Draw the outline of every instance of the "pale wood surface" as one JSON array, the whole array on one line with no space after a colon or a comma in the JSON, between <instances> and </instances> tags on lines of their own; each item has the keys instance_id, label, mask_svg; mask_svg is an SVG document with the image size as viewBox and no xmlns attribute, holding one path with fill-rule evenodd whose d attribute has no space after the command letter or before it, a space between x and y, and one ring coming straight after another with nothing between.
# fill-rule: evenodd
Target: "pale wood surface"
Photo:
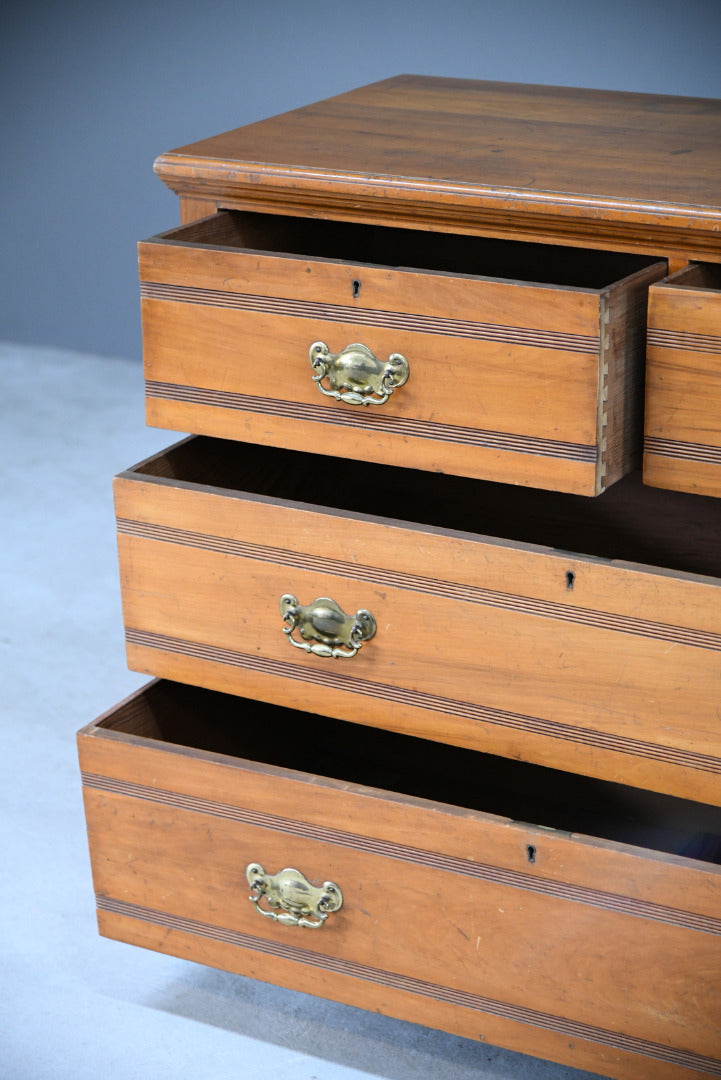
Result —
<instances>
[{"instance_id":1,"label":"pale wood surface","mask_svg":"<svg viewBox=\"0 0 721 1080\"><path fill-rule=\"evenodd\" d=\"M88 778L85 793L96 887L104 932L261 977L279 978L314 992L406 1015L408 1006L387 990L404 978L406 989L432 984L425 994L424 1020L471 1034L468 1003L483 989L483 998L512 1005L525 1026L525 1050L623 1077L686 1077L684 1065L668 1068L674 1053L657 1052L646 1066L640 1039L716 1058L721 1052L714 991L718 937L685 924L688 907L721 918L721 876L717 866L536 829L465 810L245 762L157 744L128 734L109 716L80 735L81 765ZM319 933L298 933L260 918L246 900L245 865L257 860L271 873L288 864L300 868L313 881L336 880L344 891L344 905ZM551 1018L539 1026L559 1033L565 1019L576 1025L581 1047L536 1032L535 1012ZM250 942L250 956L234 944L233 933L268 941L269 967ZM494 1038L518 1046L515 1025L494 1023ZM622 1035L636 1042L635 1070L630 1069ZM593 1047L595 1027L611 1034L610 1047ZM355 964L378 973L372 989L358 974ZM450 1010L443 986L467 996ZM213 928L230 931L232 939L219 948ZM183 932L184 920L207 927L191 937ZM162 934L146 925L145 910L163 927ZM462 861L442 868L454 851ZM297 969L297 961L311 966L307 976ZM528 843L534 848L534 864L528 862ZM602 900L610 884L615 900ZM476 1038L485 1017L477 1013ZM311 985L318 963L323 975ZM617 904L627 895L628 910Z\"/></svg>"},{"instance_id":2,"label":"pale wood surface","mask_svg":"<svg viewBox=\"0 0 721 1080\"><path fill-rule=\"evenodd\" d=\"M640 394L644 357L644 322L647 287L666 273L663 261L642 268L640 260L585 253L556 262L536 249L511 255L481 246L474 276L453 271L468 262L467 244L438 252L439 269L403 270L335 259L268 253L266 247L281 251L294 222L270 221L286 228L281 233L250 218L222 214L139 245L144 356L149 422L172 428L339 453L338 439L350 436L340 453L415 467L594 495L640 462ZM383 406L364 408L324 398L313 382L307 350L320 339L336 354L353 341L363 342L382 360L399 351L410 362L410 379ZM354 234L338 238L326 230L320 251L353 253ZM403 265L429 253L404 250L402 233L399 248L382 252ZM319 244L311 231L295 241L303 251ZM392 246L361 233L368 248Z\"/></svg>"},{"instance_id":3,"label":"pale wood surface","mask_svg":"<svg viewBox=\"0 0 721 1080\"><path fill-rule=\"evenodd\" d=\"M410 331L381 329L350 323L203 307L146 299L143 303L145 372L149 380L249 395L257 399L288 400L362 416L368 409L332 402L320 394L313 381L308 355L310 344L322 339L335 354L356 340L368 345L378 358L386 361L392 352L401 352L408 360L412 372L406 385L398 389L382 408L382 417L409 417L427 423L448 424L596 446L598 360L565 351L520 346L512 348L494 343L485 345ZM281 417L276 442L286 446L288 437L295 438L300 449L321 441L312 424L298 421L295 434ZM447 448L448 472L453 472L453 447ZM544 462L539 462L537 486L542 486ZM399 445L391 461L399 462L403 450ZM372 436L366 453L372 455ZM408 468L416 464L409 455Z\"/></svg>"},{"instance_id":4,"label":"pale wood surface","mask_svg":"<svg viewBox=\"0 0 721 1080\"><path fill-rule=\"evenodd\" d=\"M262 699L401 730L714 802L721 801L718 773L721 751L717 714L721 620L718 581L532 549L505 540L445 534L403 521L382 521L295 504L264 495L182 484L182 470L177 480L127 473L116 480L120 564L129 663L134 669L237 693L248 686ZM288 592L304 603L329 595L348 613L368 607L378 622L378 633L350 662L336 663L293 650L284 637L278 602ZM712 757L703 767L683 758L689 752ZM164 472L173 458L149 466ZM253 469L263 469L256 449ZM572 590L566 575L575 574Z\"/></svg>"},{"instance_id":5,"label":"pale wood surface","mask_svg":"<svg viewBox=\"0 0 721 1080\"><path fill-rule=\"evenodd\" d=\"M700 461L689 461L687 457L674 458L647 448L644 454L643 474L645 482L662 488L708 495L717 498L721 497L721 476L718 464Z\"/></svg>"},{"instance_id":6,"label":"pale wood surface","mask_svg":"<svg viewBox=\"0 0 721 1080\"><path fill-rule=\"evenodd\" d=\"M459 1004L436 1001L393 987L374 985L371 996L368 985L341 973L325 972L274 956L257 957L246 950L209 940L201 941L197 935L151 924L103 911L98 913L99 930L105 936L168 954L195 960L204 964L351 1005L358 1004L372 1011L447 1031L467 1038L591 1071L622 1080L699 1080L705 1072L652 1059L645 1061L635 1052L609 1048L578 1037L533 1027L532 1045L529 1044L529 1024L497 1016L479 1015L477 1011Z\"/></svg>"},{"instance_id":7,"label":"pale wood surface","mask_svg":"<svg viewBox=\"0 0 721 1080\"><path fill-rule=\"evenodd\" d=\"M579 334L597 334L598 292L643 266L643 260L631 257L558 253L547 247L526 251L526 245L486 245L478 240L469 264L468 239L453 244L449 252L443 245L434 259L430 240L394 229L383 243L377 237L386 230L327 229L318 235L316 223L252 215L222 213L138 243L140 280L260 295L290 296L303 300L319 300L356 307L456 318L480 318L489 323ZM364 276L358 298L352 303L352 282L362 268ZM504 281L477 280L480 276L512 279Z\"/></svg>"},{"instance_id":8,"label":"pale wood surface","mask_svg":"<svg viewBox=\"0 0 721 1080\"><path fill-rule=\"evenodd\" d=\"M148 394L146 398L146 420L149 425L179 431L188 431L228 439L243 439L260 445L275 446L283 435L283 444L304 450L310 448L329 455L328 469L337 455L359 461L370 457L374 462L399 463L399 443L403 444L404 454L412 458L415 468L434 473L448 473L467 477L492 476L499 482L531 485L539 481L539 454L495 447L449 443L437 438L429 439L419 435L374 429L370 431L339 423L346 405L322 420L305 421L293 415L283 420L265 415L266 399L259 398L253 409L213 404L212 409L203 403L173 400ZM543 484L546 488L588 495L596 490L598 468L593 462L544 457L542 466Z\"/></svg>"},{"instance_id":9,"label":"pale wood surface","mask_svg":"<svg viewBox=\"0 0 721 1080\"><path fill-rule=\"evenodd\" d=\"M644 471L648 483L721 497L721 274L715 266L702 269L691 267L652 287L649 296L649 339L646 390L646 447Z\"/></svg>"},{"instance_id":10,"label":"pale wood surface","mask_svg":"<svg viewBox=\"0 0 721 1080\"><path fill-rule=\"evenodd\" d=\"M180 219L182 223L187 223L204 217L216 211L216 202L211 199L202 199L190 197L180 197L179 201L180 213Z\"/></svg>"},{"instance_id":11,"label":"pale wood surface","mask_svg":"<svg viewBox=\"0 0 721 1080\"><path fill-rule=\"evenodd\" d=\"M610 890L633 899L697 914L711 920L719 918L719 866L663 852L661 844L670 845L662 826L719 834L719 810L581 778L432 744L385 732L363 732L352 725L315 716L312 738L300 715L250 700L162 681L150 684L79 733L84 772L151 789L168 785L157 772L159 739L163 754L174 755L174 791L193 800L211 798L226 806L261 805L268 813L287 818L300 815L308 825L335 825L362 841L371 817L375 836L386 843L418 846L419 836L434 836L432 847L450 857L483 861L483 853L492 847L494 866L530 873L527 844L536 845L532 874L558 885L569 881L583 889ZM603 816L613 813L621 824L620 835L630 826L635 848L606 835ZM641 850L653 860L655 869L644 859L647 874L638 878L637 861ZM342 757L343 744L349 744L350 763ZM348 813L338 814L339 792ZM440 786L447 797L430 801ZM541 824L527 823L531 815Z\"/></svg>"},{"instance_id":12,"label":"pale wood surface","mask_svg":"<svg viewBox=\"0 0 721 1080\"><path fill-rule=\"evenodd\" d=\"M642 249L657 254L699 254L719 261L718 227L721 222L721 105L718 101L403 75L160 155L155 170L175 191L195 197L216 197L221 204L312 214L536 238L540 235L565 243Z\"/></svg>"}]
</instances>

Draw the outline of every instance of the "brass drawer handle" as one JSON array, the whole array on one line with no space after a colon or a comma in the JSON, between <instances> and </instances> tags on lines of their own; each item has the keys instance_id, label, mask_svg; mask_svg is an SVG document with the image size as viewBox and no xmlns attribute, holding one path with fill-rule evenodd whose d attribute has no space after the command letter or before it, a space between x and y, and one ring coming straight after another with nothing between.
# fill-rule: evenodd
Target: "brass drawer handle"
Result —
<instances>
[{"instance_id":1,"label":"brass drawer handle","mask_svg":"<svg viewBox=\"0 0 721 1080\"><path fill-rule=\"evenodd\" d=\"M349 404L360 405L383 405L395 390L404 385L409 378L409 362L399 353L392 353L386 362L379 360L365 345L357 343L350 344L338 354L332 354L325 343L319 341L311 345L309 352L311 366L314 371L313 380L324 395ZM321 384L326 378L329 390Z\"/></svg>"},{"instance_id":2,"label":"brass drawer handle","mask_svg":"<svg viewBox=\"0 0 721 1080\"><path fill-rule=\"evenodd\" d=\"M343 902L342 892L334 882L327 881L321 886L313 886L300 871L290 868L283 869L274 875L268 875L259 863L250 863L246 869L246 877L251 889L250 900L260 914L288 926L297 926L315 929L322 927L329 914L340 909ZM268 907L261 907L260 902L263 896Z\"/></svg>"},{"instance_id":3,"label":"brass drawer handle","mask_svg":"<svg viewBox=\"0 0 721 1080\"><path fill-rule=\"evenodd\" d=\"M373 637L377 628L376 620L368 610L361 609L353 615L346 615L336 602L328 598L320 598L305 606L300 604L296 597L291 594L284 594L280 601L280 610L284 621L288 624L283 630L292 646L321 657L338 658L352 658L359 650L363 642ZM297 629L304 640L300 641L293 637L293 632Z\"/></svg>"}]
</instances>

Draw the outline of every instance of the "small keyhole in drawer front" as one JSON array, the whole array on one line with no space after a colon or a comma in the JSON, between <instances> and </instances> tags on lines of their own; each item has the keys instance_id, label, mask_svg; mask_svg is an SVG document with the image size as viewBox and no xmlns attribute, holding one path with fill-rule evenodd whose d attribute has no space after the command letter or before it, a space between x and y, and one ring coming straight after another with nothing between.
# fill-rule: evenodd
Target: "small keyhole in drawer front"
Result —
<instances>
[{"instance_id":1,"label":"small keyhole in drawer front","mask_svg":"<svg viewBox=\"0 0 721 1080\"><path fill-rule=\"evenodd\" d=\"M352 283L352 294L354 298L358 297L360 292L361 284L360 280L354 279Z\"/></svg>"},{"instance_id":2,"label":"small keyhole in drawer front","mask_svg":"<svg viewBox=\"0 0 721 1080\"><path fill-rule=\"evenodd\" d=\"M536 858L536 847L533 845L527 845L526 850L528 861L530 863L534 863Z\"/></svg>"},{"instance_id":3,"label":"small keyhole in drawer front","mask_svg":"<svg viewBox=\"0 0 721 1080\"><path fill-rule=\"evenodd\" d=\"M571 590L574 588L575 578L575 573L570 570L566 572L566 585L567 589Z\"/></svg>"}]
</instances>

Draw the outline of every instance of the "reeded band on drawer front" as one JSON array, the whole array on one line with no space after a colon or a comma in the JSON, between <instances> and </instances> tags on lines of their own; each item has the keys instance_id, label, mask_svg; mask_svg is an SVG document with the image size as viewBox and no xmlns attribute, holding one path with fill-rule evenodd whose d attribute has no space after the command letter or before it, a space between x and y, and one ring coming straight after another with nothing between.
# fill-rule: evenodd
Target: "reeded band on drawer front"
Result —
<instances>
[{"instance_id":1,"label":"reeded band on drawer front","mask_svg":"<svg viewBox=\"0 0 721 1080\"><path fill-rule=\"evenodd\" d=\"M351 693L374 699L408 706L560 740L660 762L664 764L721 775L721 759L714 756L559 722L541 717L526 715L471 702L447 698L423 692L338 674L328 669L322 670L279 661L257 654L249 654L126 627L125 636L127 644L192 658Z\"/></svg>"},{"instance_id":2,"label":"reeded band on drawer front","mask_svg":"<svg viewBox=\"0 0 721 1080\"><path fill-rule=\"evenodd\" d=\"M647 436L644 441L644 453L679 459L691 462L721 466L721 447L710 446L703 444L686 442L679 440L651 436Z\"/></svg>"},{"instance_id":3,"label":"reeded band on drawer front","mask_svg":"<svg viewBox=\"0 0 721 1080\"><path fill-rule=\"evenodd\" d=\"M319 403L311 405L266 397L147 379L145 390L148 398L276 416L302 422L318 422L405 437L411 437L494 450L539 456L595 465L599 458L596 444L586 444L395 416L375 415L379 410L336 409ZM215 306L244 311L311 319L322 324L328 321L418 333L563 351L595 356L600 354L600 335L583 335L428 316L339 305L148 282L142 282L140 298Z\"/></svg>"},{"instance_id":4,"label":"reeded band on drawer front","mask_svg":"<svg viewBox=\"0 0 721 1080\"><path fill-rule=\"evenodd\" d=\"M303 403L151 380L145 380L145 395L149 398L215 408L232 409L304 422L316 422L392 435L425 439L492 450L533 455L595 465L598 459L597 445L566 442L557 440L427 421L411 418L332 408L321 404L308 405Z\"/></svg>"},{"instance_id":5,"label":"reeded band on drawer front","mask_svg":"<svg viewBox=\"0 0 721 1080\"><path fill-rule=\"evenodd\" d=\"M550 601L432 578L339 560L323 555L323 573L346 577L380 586L387 585L450 599L479 604L562 621L721 652L721 634L708 631ZM318 571L318 564L315 556L208 534L118 517L116 524L118 533L224 553L289 567Z\"/></svg>"},{"instance_id":6,"label":"reeded band on drawer front","mask_svg":"<svg viewBox=\"0 0 721 1080\"><path fill-rule=\"evenodd\" d=\"M667 330L649 326L647 333L647 346L652 347L698 352L721 353L721 337L714 335L700 334L687 331Z\"/></svg>"},{"instance_id":7,"label":"reeded band on drawer front","mask_svg":"<svg viewBox=\"0 0 721 1080\"><path fill-rule=\"evenodd\" d=\"M96 903L99 911L156 925L172 931L191 934L235 947L247 949L369 982L526 1024L573 1038L586 1040L644 1057L699 1070L701 1075L721 1077L721 1061L688 1050L680 1049L616 1031L606 1029L509 1002L491 998L332 956L281 941L266 940L246 933L158 911L97 894Z\"/></svg>"},{"instance_id":8,"label":"reeded band on drawer front","mask_svg":"<svg viewBox=\"0 0 721 1080\"><path fill-rule=\"evenodd\" d=\"M366 834L356 834L330 826L292 819L250 808L231 805L212 800L91 773L82 772L83 787L217 817L282 833L288 836L315 840L349 849L424 866L446 873L455 873L475 879L633 916L715 935L721 935L721 919L603 890L543 877L539 875L383 840Z\"/></svg>"},{"instance_id":9,"label":"reeded band on drawer front","mask_svg":"<svg viewBox=\"0 0 721 1080\"><path fill-rule=\"evenodd\" d=\"M318 320L348 323L451 337L461 337L596 355L600 348L600 336L571 334L560 331L541 331L536 329L389 311L283 298L271 297L157 283L141 282L140 291L141 298L198 304Z\"/></svg>"}]
</instances>

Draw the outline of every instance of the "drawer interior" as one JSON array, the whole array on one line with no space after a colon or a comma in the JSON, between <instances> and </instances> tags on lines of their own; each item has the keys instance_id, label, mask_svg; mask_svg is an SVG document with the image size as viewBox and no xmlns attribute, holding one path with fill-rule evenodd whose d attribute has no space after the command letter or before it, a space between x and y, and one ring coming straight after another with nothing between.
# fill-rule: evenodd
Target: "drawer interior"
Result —
<instances>
[{"instance_id":1,"label":"drawer interior","mask_svg":"<svg viewBox=\"0 0 721 1080\"><path fill-rule=\"evenodd\" d=\"M651 257L444 233L421 232L407 229L236 211L223 211L209 217L163 234L158 239L182 244L260 251L270 254L290 255L435 272L528 281L558 286L600 290L659 261Z\"/></svg>"},{"instance_id":2,"label":"drawer interior","mask_svg":"<svg viewBox=\"0 0 721 1080\"><path fill-rule=\"evenodd\" d=\"M640 473L630 474L596 499L374 464L195 436L138 465L126 475L151 476L194 485L247 492L266 497L332 508L345 512L507 540L602 558L721 578L721 506L718 499L643 486Z\"/></svg>"},{"instance_id":3,"label":"drawer interior","mask_svg":"<svg viewBox=\"0 0 721 1080\"><path fill-rule=\"evenodd\" d=\"M647 791L377 729L324 717L301 716L285 708L168 681L157 681L99 722L99 727L172 746L193 748L340 781L492 814L511 820L646 848L721 865L721 809Z\"/></svg>"},{"instance_id":4,"label":"drawer interior","mask_svg":"<svg viewBox=\"0 0 721 1080\"><path fill-rule=\"evenodd\" d=\"M682 269L668 278L661 284L707 291L721 291L721 264L696 263Z\"/></svg>"}]
</instances>

